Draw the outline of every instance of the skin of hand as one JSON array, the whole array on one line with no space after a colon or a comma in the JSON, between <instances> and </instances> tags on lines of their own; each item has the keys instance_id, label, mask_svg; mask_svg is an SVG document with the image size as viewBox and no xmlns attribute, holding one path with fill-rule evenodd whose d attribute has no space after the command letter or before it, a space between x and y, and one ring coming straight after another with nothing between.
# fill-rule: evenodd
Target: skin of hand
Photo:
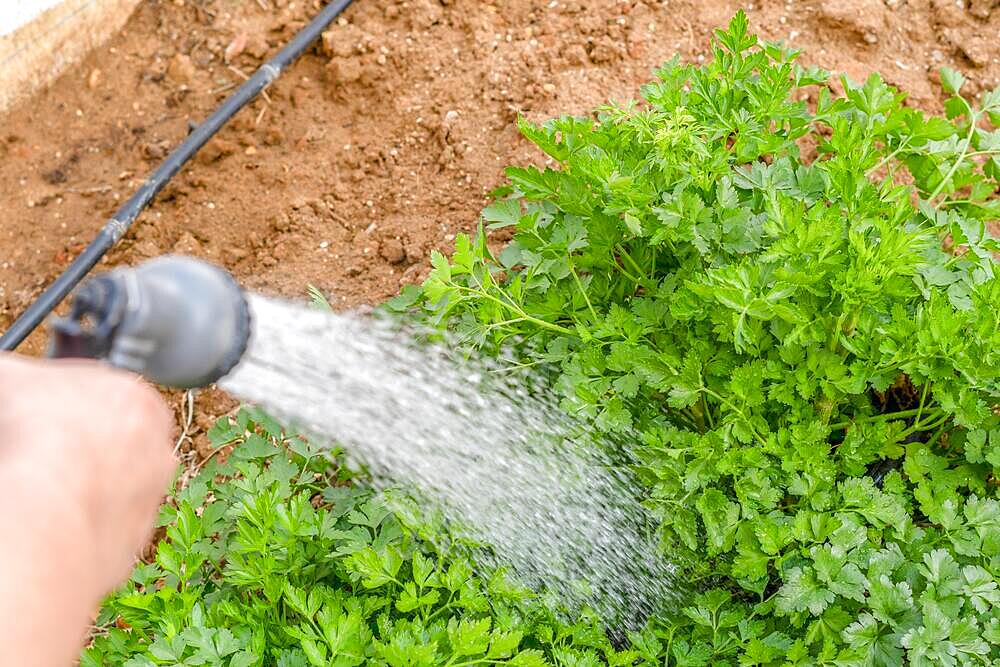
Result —
<instances>
[{"instance_id":1,"label":"skin of hand","mask_svg":"<svg viewBox=\"0 0 1000 667\"><path fill-rule=\"evenodd\" d=\"M171 480L176 464L171 445L173 417L157 391L137 378L89 360L34 360L0 353L0 548L0 663L25 667L64 667L75 663L101 598L127 578L139 552L151 536L157 511Z\"/></svg>"}]
</instances>

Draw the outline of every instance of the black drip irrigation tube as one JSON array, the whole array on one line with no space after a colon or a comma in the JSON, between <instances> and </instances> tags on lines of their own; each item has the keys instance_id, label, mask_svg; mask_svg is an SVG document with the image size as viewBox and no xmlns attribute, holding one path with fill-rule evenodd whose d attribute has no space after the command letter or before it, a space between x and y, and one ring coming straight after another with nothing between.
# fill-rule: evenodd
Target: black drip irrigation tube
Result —
<instances>
[{"instance_id":1,"label":"black drip irrigation tube","mask_svg":"<svg viewBox=\"0 0 1000 667\"><path fill-rule=\"evenodd\" d=\"M260 94L294 62L354 0L333 0L307 25L292 38L273 58L264 64L210 115L205 121L193 128L185 140L170 153L148 179L118 210L105 224L96 237L57 279L26 309L0 338L0 350L12 351L33 332L128 230L139 215L153 199L195 154L209 140L240 110Z\"/></svg>"}]
</instances>

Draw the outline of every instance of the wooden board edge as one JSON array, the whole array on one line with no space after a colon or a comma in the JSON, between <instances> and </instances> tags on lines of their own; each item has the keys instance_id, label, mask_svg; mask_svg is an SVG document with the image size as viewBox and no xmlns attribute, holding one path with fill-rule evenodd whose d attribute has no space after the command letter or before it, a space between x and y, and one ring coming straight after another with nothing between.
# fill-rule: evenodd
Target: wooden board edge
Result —
<instances>
[{"instance_id":1,"label":"wooden board edge","mask_svg":"<svg viewBox=\"0 0 1000 667\"><path fill-rule=\"evenodd\" d=\"M48 85L68 68L82 60L91 50L101 45L123 26L141 0L66 0L51 8L14 32L0 37L0 113Z\"/></svg>"}]
</instances>

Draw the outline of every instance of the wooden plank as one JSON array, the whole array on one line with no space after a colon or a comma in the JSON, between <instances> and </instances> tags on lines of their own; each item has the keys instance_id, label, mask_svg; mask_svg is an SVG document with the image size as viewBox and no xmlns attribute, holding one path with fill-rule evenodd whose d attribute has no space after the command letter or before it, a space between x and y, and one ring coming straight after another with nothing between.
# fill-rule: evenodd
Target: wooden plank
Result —
<instances>
[{"instance_id":1,"label":"wooden plank","mask_svg":"<svg viewBox=\"0 0 1000 667\"><path fill-rule=\"evenodd\" d=\"M69 67L78 62L92 49L101 45L123 26L140 0L64 0L13 32L0 37L0 112L47 85Z\"/></svg>"}]
</instances>

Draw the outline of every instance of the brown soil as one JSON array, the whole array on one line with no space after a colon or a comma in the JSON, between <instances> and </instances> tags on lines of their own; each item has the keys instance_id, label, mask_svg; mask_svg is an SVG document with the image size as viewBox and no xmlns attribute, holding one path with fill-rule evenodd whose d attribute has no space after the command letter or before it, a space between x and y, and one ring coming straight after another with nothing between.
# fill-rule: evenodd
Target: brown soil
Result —
<instances>
[{"instance_id":1,"label":"brown soil","mask_svg":"<svg viewBox=\"0 0 1000 667\"><path fill-rule=\"evenodd\" d=\"M300 298L312 282L343 307L379 301L423 277L431 248L448 249L455 233L472 228L487 193L503 181L503 165L537 159L512 124L519 112L531 118L584 111L606 100L633 97L654 67L676 53L691 61L706 58L711 31L744 7L757 34L805 49L804 62L847 73L858 81L874 70L910 94L909 103L933 112L941 108L935 71L943 64L965 71L975 92L1000 84L1000 0L836 0L792 0L745 4L724 0L358 0L323 41L232 122L161 195L107 259L108 265L133 262L171 251L195 254L226 265L250 288ZM316 11L317 1L150 0L142 3L121 34L42 93L0 119L0 329L6 326L70 260L194 122L206 116L242 78L282 45ZM222 396L210 393L198 402L195 431L232 405ZM44 339L38 332L23 349L37 354Z\"/></svg>"}]
</instances>

